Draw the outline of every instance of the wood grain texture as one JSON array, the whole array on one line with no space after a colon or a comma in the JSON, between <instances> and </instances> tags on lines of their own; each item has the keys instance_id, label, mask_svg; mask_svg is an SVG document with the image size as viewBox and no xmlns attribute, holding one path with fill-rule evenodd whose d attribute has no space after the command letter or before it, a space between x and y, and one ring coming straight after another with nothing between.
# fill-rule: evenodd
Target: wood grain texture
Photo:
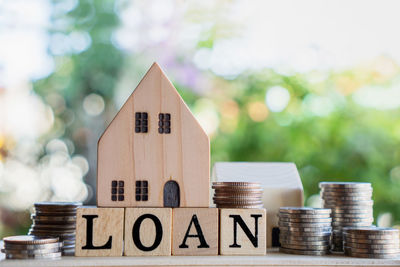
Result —
<instances>
[{"instance_id":1,"label":"wood grain texture","mask_svg":"<svg viewBox=\"0 0 400 267\"><path fill-rule=\"evenodd\" d=\"M154 63L131 95L100 138L98 144L97 187L97 205L101 207L163 207L163 189L166 182L172 180L178 183L180 190L180 207L209 207L210 169L210 150L208 137L172 84L158 65ZM125 194L124 201L111 201L110 188L112 180L125 180ZM149 184L148 201L135 201L135 180L147 180ZM135 133L135 112L148 112L148 133ZM171 117L171 134L158 134L159 113L169 113Z\"/></svg>"},{"instance_id":2,"label":"wood grain texture","mask_svg":"<svg viewBox=\"0 0 400 267\"><path fill-rule=\"evenodd\" d=\"M123 248L124 211L124 208L107 208L85 207L80 207L77 211L76 234L76 239L75 256L122 256ZM111 238L111 248L97 249L85 249L88 245L87 235L88 223L91 219L93 223L92 229L93 237L92 242L88 241L95 247L101 247L107 244ZM96 216L89 216L94 215Z\"/></svg>"},{"instance_id":3,"label":"wood grain texture","mask_svg":"<svg viewBox=\"0 0 400 267\"><path fill-rule=\"evenodd\" d=\"M266 209L220 209L220 255L266 255ZM241 219L248 228L250 237L257 237L255 238L249 238L249 236L245 234L245 227L240 225Z\"/></svg>"},{"instance_id":4,"label":"wood grain texture","mask_svg":"<svg viewBox=\"0 0 400 267\"><path fill-rule=\"evenodd\" d=\"M129 256L166 256L171 255L172 209L170 208L125 208L125 233L124 238L125 242L124 255ZM135 233L135 227L137 231Z\"/></svg>"},{"instance_id":5,"label":"wood grain texture","mask_svg":"<svg viewBox=\"0 0 400 267\"><path fill-rule=\"evenodd\" d=\"M218 209L214 208L173 208L173 227L172 250L172 255L218 255L218 247L219 225L218 226L219 216Z\"/></svg>"},{"instance_id":6,"label":"wood grain texture","mask_svg":"<svg viewBox=\"0 0 400 267\"><path fill-rule=\"evenodd\" d=\"M221 182L228 181L238 181L259 182L264 190L263 197L264 208L268 209L267 224L267 246L272 248L272 229L278 226L278 219L277 215L280 207L287 206L303 206L304 198L303 187L296 165L288 162L218 162L214 164L212 174L212 181L217 181Z\"/></svg>"}]
</instances>

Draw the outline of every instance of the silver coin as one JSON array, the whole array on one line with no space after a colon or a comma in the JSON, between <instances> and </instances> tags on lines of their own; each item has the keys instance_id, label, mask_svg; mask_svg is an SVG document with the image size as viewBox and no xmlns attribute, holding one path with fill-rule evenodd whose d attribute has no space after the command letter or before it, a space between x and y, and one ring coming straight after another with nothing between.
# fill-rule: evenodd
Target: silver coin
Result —
<instances>
[{"instance_id":1,"label":"silver coin","mask_svg":"<svg viewBox=\"0 0 400 267\"><path fill-rule=\"evenodd\" d=\"M373 212L373 207L359 208L343 208L339 206L332 208L332 216L336 216L339 214L372 214Z\"/></svg>"},{"instance_id":2,"label":"silver coin","mask_svg":"<svg viewBox=\"0 0 400 267\"><path fill-rule=\"evenodd\" d=\"M371 212L369 213L333 213L332 216L333 219L352 219L352 218L356 219L369 218L373 218L373 213Z\"/></svg>"},{"instance_id":3,"label":"silver coin","mask_svg":"<svg viewBox=\"0 0 400 267\"><path fill-rule=\"evenodd\" d=\"M399 236L388 234L362 234L347 233L343 233L344 238L347 239L347 238L354 239L369 239L373 240L377 239L390 240L398 240L399 238Z\"/></svg>"},{"instance_id":4,"label":"silver coin","mask_svg":"<svg viewBox=\"0 0 400 267\"><path fill-rule=\"evenodd\" d=\"M59 247L55 247L57 248L38 249L31 250L13 249L5 249L7 248L1 249L2 254L3 253L8 254L30 254L28 255L37 254L45 254L50 253L59 252L61 248Z\"/></svg>"},{"instance_id":5,"label":"silver coin","mask_svg":"<svg viewBox=\"0 0 400 267\"><path fill-rule=\"evenodd\" d=\"M300 232L327 232L332 230L332 227L316 227L318 226L312 227L293 227L279 226L280 231Z\"/></svg>"},{"instance_id":6,"label":"silver coin","mask_svg":"<svg viewBox=\"0 0 400 267\"><path fill-rule=\"evenodd\" d=\"M399 236L400 231L399 230L395 228L379 227L363 227L359 228L349 228L345 229L346 233L355 234L361 234L359 235L368 234L380 234L385 235L387 234Z\"/></svg>"},{"instance_id":7,"label":"silver coin","mask_svg":"<svg viewBox=\"0 0 400 267\"><path fill-rule=\"evenodd\" d=\"M320 196L325 197L360 197L358 196L364 197L368 197L366 196L372 197L373 193L373 191L371 190L367 190L349 191L341 191L325 190L321 190L320 192Z\"/></svg>"},{"instance_id":8,"label":"silver coin","mask_svg":"<svg viewBox=\"0 0 400 267\"><path fill-rule=\"evenodd\" d=\"M5 243L4 246L5 249L14 250L39 250L48 249L59 248L63 245L62 244L61 242L55 242L57 243L39 244L34 244L30 245L22 244L24 245L13 244L9 244Z\"/></svg>"},{"instance_id":9,"label":"silver coin","mask_svg":"<svg viewBox=\"0 0 400 267\"><path fill-rule=\"evenodd\" d=\"M371 194L373 193L373 189L372 187L370 188L341 188L343 189L337 188L324 188L320 189L320 193L325 194L366 194Z\"/></svg>"},{"instance_id":10,"label":"silver coin","mask_svg":"<svg viewBox=\"0 0 400 267\"><path fill-rule=\"evenodd\" d=\"M56 237L44 236L38 237L40 236L21 235L19 236L13 236L5 237L3 238L4 244L30 245L35 244L39 244L58 243L59 241L60 240Z\"/></svg>"},{"instance_id":11,"label":"silver coin","mask_svg":"<svg viewBox=\"0 0 400 267\"><path fill-rule=\"evenodd\" d=\"M374 220L374 218L373 217L357 218L356 217L350 218L345 218L333 217L333 222L356 222L354 223L361 222L373 222Z\"/></svg>"},{"instance_id":12,"label":"silver coin","mask_svg":"<svg viewBox=\"0 0 400 267\"><path fill-rule=\"evenodd\" d=\"M399 249L371 249L357 248L347 247L345 246L343 247L345 252L348 251L353 253L357 253L374 254L399 254Z\"/></svg>"},{"instance_id":13,"label":"silver coin","mask_svg":"<svg viewBox=\"0 0 400 267\"><path fill-rule=\"evenodd\" d=\"M283 239L287 241L304 242L314 242L321 241L328 242L331 240L331 236L330 235L320 236L295 236L288 234L284 234L280 233L279 238Z\"/></svg>"},{"instance_id":14,"label":"silver coin","mask_svg":"<svg viewBox=\"0 0 400 267\"><path fill-rule=\"evenodd\" d=\"M32 214L31 217L32 220L39 221L58 222L56 221L67 222L76 222L76 216L45 216Z\"/></svg>"},{"instance_id":15,"label":"silver coin","mask_svg":"<svg viewBox=\"0 0 400 267\"><path fill-rule=\"evenodd\" d=\"M327 240L321 241L297 241L289 240L282 238L279 239L279 240L283 247L288 247L285 245L294 245L311 246L328 246L330 245L330 241L325 241Z\"/></svg>"},{"instance_id":16,"label":"silver coin","mask_svg":"<svg viewBox=\"0 0 400 267\"><path fill-rule=\"evenodd\" d=\"M76 209L77 208L80 206L82 206L82 203L80 202L38 202L34 203L34 205L35 208L41 208L39 209L46 208L66 208L64 209L72 208Z\"/></svg>"},{"instance_id":17,"label":"silver coin","mask_svg":"<svg viewBox=\"0 0 400 267\"><path fill-rule=\"evenodd\" d=\"M39 224L33 223L31 226L31 228L37 229L52 230L72 230L76 229L76 225L74 224L62 224L64 225L58 224Z\"/></svg>"},{"instance_id":18,"label":"silver coin","mask_svg":"<svg viewBox=\"0 0 400 267\"><path fill-rule=\"evenodd\" d=\"M314 214L312 215L326 214L330 214L331 212L331 210L330 209L320 208L300 207L281 207L279 210L280 213L286 213L293 214L291 213L298 214L305 214L309 215Z\"/></svg>"},{"instance_id":19,"label":"silver coin","mask_svg":"<svg viewBox=\"0 0 400 267\"><path fill-rule=\"evenodd\" d=\"M324 223L305 223L303 222L299 223L293 222L289 222L279 221L278 225L280 226L289 227L301 227L299 228L308 227L331 227L331 223L330 222Z\"/></svg>"},{"instance_id":20,"label":"silver coin","mask_svg":"<svg viewBox=\"0 0 400 267\"><path fill-rule=\"evenodd\" d=\"M299 219L325 219L330 218L330 214L317 214L319 215L298 214L280 213L278 215L279 218Z\"/></svg>"},{"instance_id":21,"label":"silver coin","mask_svg":"<svg viewBox=\"0 0 400 267\"><path fill-rule=\"evenodd\" d=\"M279 250L279 252L289 254L306 255L318 256L322 256L328 254L328 251L323 251L325 250L319 251L311 251L301 250L291 249L280 247Z\"/></svg>"},{"instance_id":22,"label":"silver coin","mask_svg":"<svg viewBox=\"0 0 400 267\"><path fill-rule=\"evenodd\" d=\"M345 251L345 255L347 256L361 258L371 258L388 259L397 258L399 254L373 254L357 253L349 251Z\"/></svg>"},{"instance_id":23,"label":"silver coin","mask_svg":"<svg viewBox=\"0 0 400 267\"><path fill-rule=\"evenodd\" d=\"M359 201L343 200L343 201L336 199L322 199L322 202L324 206L328 205L328 206L332 205L336 205L351 206L359 206L363 207L364 206L368 207L369 206L373 206L374 201L370 199L369 200Z\"/></svg>"},{"instance_id":24,"label":"silver coin","mask_svg":"<svg viewBox=\"0 0 400 267\"><path fill-rule=\"evenodd\" d=\"M297 218L283 217L279 217L279 221L284 222L301 223L330 223L332 222L332 218L321 218L315 219L317 218Z\"/></svg>"},{"instance_id":25,"label":"silver coin","mask_svg":"<svg viewBox=\"0 0 400 267\"><path fill-rule=\"evenodd\" d=\"M369 221L365 222L332 222L332 226L335 227L347 227L351 226L360 227L364 226L367 227L371 225L372 223L372 221Z\"/></svg>"},{"instance_id":26,"label":"silver coin","mask_svg":"<svg viewBox=\"0 0 400 267\"><path fill-rule=\"evenodd\" d=\"M330 246L329 244L325 245L300 245L286 244L282 244L281 242L281 247L292 249L303 250L314 250L318 251L325 250L323 251L329 250Z\"/></svg>"},{"instance_id":27,"label":"silver coin","mask_svg":"<svg viewBox=\"0 0 400 267\"><path fill-rule=\"evenodd\" d=\"M36 236L36 237L47 236L56 237L61 239L59 240L64 239L69 237L71 238L75 238L76 236L76 234L74 233L57 233L45 231L30 230L29 233L29 235Z\"/></svg>"},{"instance_id":28,"label":"silver coin","mask_svg":"<svg viewBox=\"0 0 400 267\"><path fill-rule=\"evenodd\" d=\"M320 181L319 186L321 189L329 188L342 189L352 189L357 188L355 189L364 188L368 189L373 187L372 186L371 183L363 182L321 182Z\"/></svg>"},{"instance_id":29,"label":"silver coin","mask_svg":"<svg viewBox=\"0 0 400 267\"><path fill-rule=\"evenodd\" d=\"M61 252L54 252L56 253L38 254L34 255L24 254L6 254L6 259L52 259L61 257Z\"/></svg>"},{"instance_id":30,"label":"silver coin","mask_svg":"<svg viewBox=\"0 0 400 267\"><path fill-rule=\"evenodd\" d=\"M353 248L373 249L399 249L399 243L395 244L386 244L388 243L382 244L371 244L359 243L355 243L344 241L344 246L345 246Z\"/></svg>"},{"instance_id":31,"label":"silver coin","mask_svg":"<svg viewBox=\"0 0 400 267\"><path fill-rule=\"evenodd\" d=\"M371 200L371 196L367 195L351 196L330 195L324 194L325 195L321 195L321 199L327 201L340 201L345 202L347 201L352 202L365 201L369 201Z\"/></svg>"},{"instance_id":32,"label":"silver coin","mask_svg":"<svg viewBox=\"0 0 400 267\"><path fill-rule=\"evenodd\" d=\"M344 239L345 242L350 243L364 244L375 245L390 245L397 246L399 243L399 238L395 239L378 239L360 238L351 238L347 236Z\"/></svg>"},{"instance_id":33,"label":"silver coin","mask_svg":"<svg viewBox=\"0 0 400 267\"><path fill-rule=\"evenodd\" d=\"M327 236L331 236L331 231L323 231L305 232L300 232L294 231L280 230L280 234L285 235L295 236L308 237L314 237Z\"/></svg>"}]
</instances>

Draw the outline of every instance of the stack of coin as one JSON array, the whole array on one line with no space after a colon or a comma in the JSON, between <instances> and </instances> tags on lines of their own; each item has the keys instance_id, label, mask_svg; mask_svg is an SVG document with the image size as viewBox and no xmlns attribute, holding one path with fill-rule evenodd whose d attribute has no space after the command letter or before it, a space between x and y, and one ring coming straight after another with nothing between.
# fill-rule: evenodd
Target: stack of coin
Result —
<instances>
[{"instance_id":1,"label":"stack of coin","mask_svg":"<svg viewBox=\"0 0 400 267\"><path fill-rule=\"evenodd\" d=\"M343 228L344 244L344 248L345 254L352 257L369 258L394 258L399 256L399 230L392 228L370 227L366 227L362 228L361 227L357 228Z\"/></svg>"},{"instance_id":2,"label":"stack of coin","mask_svg":"<svg viewBox=\"0 0 400 267\"><path fill-rule=\"evenodd\" d=\"M371 199L373 190L370 183L352 182L322 182L318 185L321 189L321 197L323 201L323 207L332 209L332 225L333 229L332 244L332 251L337 252L343 252L343 240L342 229L345 227L362 227L371 226L373 222L373 202Z\"/></svg>"},{"instance_id":3,"label":"stack of coin","mask_svg":"<svg viewBox=\"0 0 400 267\"><path fill-rule=\"evenodd\" d=\"M262 198L263 190L259 183L243 182L214 182L212 187L215 191L214 195L213 200L217 208L263 208L263 203Z\"/></svg>"},{"instance_id":4,"label":"stack of coin","mask_svg":"<svg viewBox=\"0 0 400 267\"><path fill-rule=\"evenodd\" d=\"M82 203L76 202L40 202L34 204L35 212L31 216L33 223L29 231L28 235L58 237L63 243L62 251L63 255L70 256L74 255L75 251L75 241L76 219L76 212L78 207L82 205Z\"/></svg>"},{"instance_id":5,"label":"stack of coin","mask_svg":"<svg viewBox=\"0 0 400 267\"><path fill-rule=\"evenodd\" d=\"M325 209L302 207L281 207L279 211L279 240L281 245L280 252L292 254L309 255L326 255L329 251L330 247L331 229L332 231L331 222L331 209Z\"/></svg>"},{"instance_id":6,"label":"stack of coin","mask_svg":"<svg viewBox=\"0 0 400 267\"><path fill-rule=\"evenodd\" d=\"M0 250L5 254L6 259L53 259L61 257L61 250L62 244L58 238L50 237L23 236L11 236L3 238L4 244L4 248Z\"/></svg>"}]
</instances>

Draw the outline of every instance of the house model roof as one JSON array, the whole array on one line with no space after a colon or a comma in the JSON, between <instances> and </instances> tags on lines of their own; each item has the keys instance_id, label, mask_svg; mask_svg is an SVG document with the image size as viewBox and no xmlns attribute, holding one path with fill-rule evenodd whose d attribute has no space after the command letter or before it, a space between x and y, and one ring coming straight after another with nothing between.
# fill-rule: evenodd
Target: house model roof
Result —
<instances>
[{"instance_id":1,"label":"house model roof","mask_svg":"<svg viewBox=\"0 0 400 267\"><path fill-rule=\"evenodd\" d=\"M209 207L210 169L210 155L209 138L202 128L170 81L157 63L154 63L112 121L99 140L98 147L97 204L102 207Z\"/></svg>"}]
</instances>

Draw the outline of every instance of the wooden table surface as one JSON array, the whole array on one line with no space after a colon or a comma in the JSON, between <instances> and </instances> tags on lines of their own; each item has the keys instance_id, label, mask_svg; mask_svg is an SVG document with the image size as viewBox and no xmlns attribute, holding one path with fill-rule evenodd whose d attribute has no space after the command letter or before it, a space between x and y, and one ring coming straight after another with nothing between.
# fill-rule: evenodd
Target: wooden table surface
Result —
<instances>
[{"instance_id":1,"label":"wooden table surface","mask_svg":"<svg viewBox=\"0 0 400 267\"><path fill-rule=\"evenodd\" d=\"M393 259L369 259L353 258L340 255L316 256L307 256L283 254L278 252L275 249L268 252L267 256L184 256L140 257L65 257L55 260L4 260L4 254L0 254L0 266L14 266L41 267L54 266L58 267L81 266L400 266L400 257Z\"/></svg>"}]
</instances>

